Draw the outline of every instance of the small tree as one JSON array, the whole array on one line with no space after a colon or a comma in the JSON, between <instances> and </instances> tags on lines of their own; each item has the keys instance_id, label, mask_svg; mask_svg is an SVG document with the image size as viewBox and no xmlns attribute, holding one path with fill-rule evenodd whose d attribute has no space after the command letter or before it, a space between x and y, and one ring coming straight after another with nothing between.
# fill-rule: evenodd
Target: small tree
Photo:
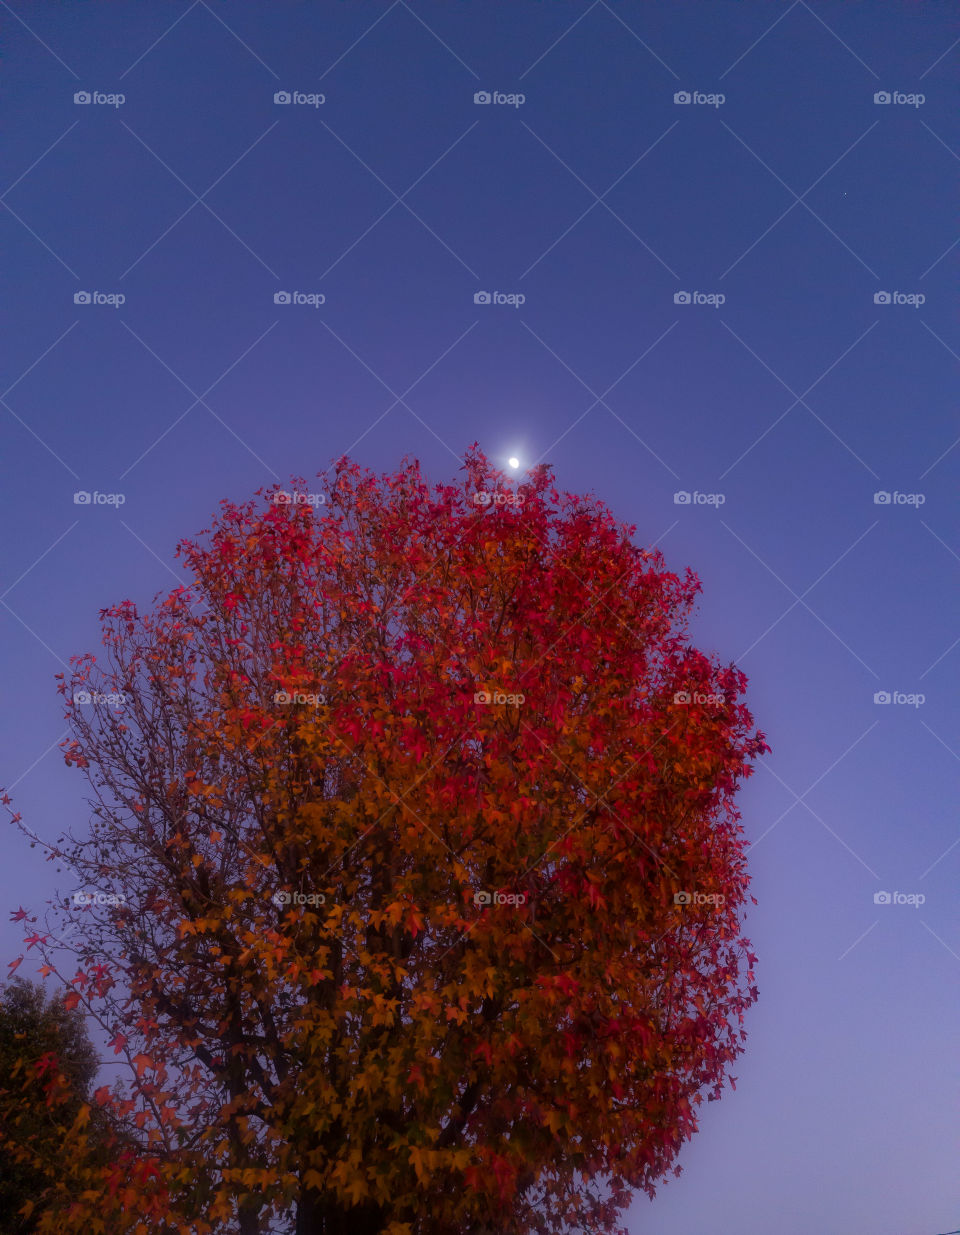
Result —
<instances>
[{"instance_id":1,"label":"small tree","mask_svg":"<svg viewBox=\"0 0 960 1235\"><path fill-rule=\"evenodd\" d=\"M341 460L326 505L313 506L304 484L238 506L227 502L204 540L180 546L195 581L143 614L129 601L103 612L105 661L81 657L63 690L73 731L65 759L85 770L96 793L91 833L55 850L92 894L70 913L79 963L71 999L98 1014L133 1073L123 1097L98 1096L138 1139L137 1177L76 1191L48 1231L264 1231L273 1220L295 1215L298 1235L610 1232L637 1188L651 1194L696 1126L697 1103L718 1096L744 1041L743 1012L757 996L740 921L749 886L734 792L766 745L741 700L746 678L689 646L685 626L700 583L671 573L595 500L558 493L545 466L517 487L472 450L463 485L427 488L415 463L379 478Z\"/></svg>"},{"instance_id":2,"label":"small tree","mask_svg":"<svg viewBox=\"0 0 960 1235\"><path fill-rule=\"evenodd\" d=\"M47 1189L50 1174L60 1168L63 1146L63 1134L79 1114L98 1069L98 1058L86 1030L82 1013L66 1009L62 996L48 998L42 986L16 978L0 989L0 1107L7 1116L0 1125L0 1230L5 1235L25 1235L36 1230L36 1217L22 1214L25 1205L35 1206ZM50 1077L57 1076L57 1100L51 1101Z\"/></svg>"}]
</instances>

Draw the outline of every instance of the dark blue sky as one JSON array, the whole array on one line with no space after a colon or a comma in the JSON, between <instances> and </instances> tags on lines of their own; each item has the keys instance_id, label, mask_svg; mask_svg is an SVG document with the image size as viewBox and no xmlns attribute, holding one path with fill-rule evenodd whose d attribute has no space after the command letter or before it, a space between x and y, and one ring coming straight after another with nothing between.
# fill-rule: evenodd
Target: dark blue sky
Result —
<instances>
[{"instance_id":1,"label":"dark blue sky","mask_svg":"<svg viewBox=\"0 0 960 1235\"><path fill-rule=\"evenodd\" d=\"M128 596L142 604L175 582L174 543L206 526L216 503L299 473L311 477L344 452L379 471L415 454L432 480L450 480L474 438L495 461L552 462L561 488L595 491L678 571L690 564L705 583L694 639L749 674L754 715L774 748L740 796L758 902L747 923L761 966L736 1092L705 1108L700 1135L683 1151L684 1176L632 1209L632 1230L654 1235L709 1229L748 1235L930 1235L960 1226L948 1060L958 1007L958 561L957 296L958 24L951 4L514 3L0 3L4 31L0 450L3 459L2 774L27 822L46 838L84 822L84 783L56 753L65 726L52 678L71 654L97 649L99 608ZM50 869L8 833L1 905L38 905L50 892ZM274 303L277 291L325 296L323 305ZM926 897L923 905L874 903L880 891ZM323 104L273 102L279 91L325 95ZM479 291L526 297L520 305L474 303ZM126 297L122 304L74 304L76 292ZM476 91L525 96L524 102L474 103ZM3 925L4 953L17 955L20 929ZM76 504L78 491L125 499ZM78 91L125 101L73 102Z\"/></svg>"}]
</instances>

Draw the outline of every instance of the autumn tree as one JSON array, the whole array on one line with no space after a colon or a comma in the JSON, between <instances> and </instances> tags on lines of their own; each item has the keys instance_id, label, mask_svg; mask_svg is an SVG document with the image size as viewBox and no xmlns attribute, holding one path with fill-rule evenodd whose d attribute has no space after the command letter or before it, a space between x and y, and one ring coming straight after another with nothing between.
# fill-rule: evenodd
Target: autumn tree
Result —
<instances>
[{"instance_id":1,"label":"autumn tree","mask_svg":"<svg viewBox=\"0 0 960 1235\"><path fill-rule=\"evenodd\" d=\"M686 630L700 582L673 573L596 499L559 493L546 466L513 483L473 448L461 483L428 487L414 462L379 478L341 459L322 503L303 482L222 507L212 527L178 550L193 580L142 612L129 600L102 612L104 655L80 657L61 686L72 731L64 756L87 774L94 793L89 833L62 839L51 853L86 891L34 928L28 941L107 1030L129 1081L95 1100L137 1143L127 1171L63 1186L61 1211L44 1232L260 1232L292 1229L301 1235L611 1232L637 1189L652 1194L696 1128L699 1102L719 1097L745 1039L742 1015L756 997L748 941L741 934L749 883L735 792L766 745L743 701L745 675L690 646Z\"/></svg>"}]
</instances>

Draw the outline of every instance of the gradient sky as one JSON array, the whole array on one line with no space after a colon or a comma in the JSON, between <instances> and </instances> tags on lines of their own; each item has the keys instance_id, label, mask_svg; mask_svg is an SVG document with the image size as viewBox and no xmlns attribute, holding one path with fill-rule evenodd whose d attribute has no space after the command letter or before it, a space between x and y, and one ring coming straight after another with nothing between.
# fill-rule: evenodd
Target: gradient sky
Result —
<instances>
[{"instance_id":1,"label":"gradient sky","mask_svg":"<svg viewBox=\"0 0 960 1235\"><path fill-rule=\"evenodd\" d=\"M748 1235L934 1235L960 1226L956 1169L955 1038L958 968L958 479L956 258L958 21L956 6L938 3L438 3L0 3L4 30L0 455L3 459L1 782L42 837L85 824L84 781L56 753L65 728L52 677L71 655L98 647L98 609L128 596L142 605L181 578L173 546L206 525L219 499L322 470L343 452L380 471L414 454L432 481L453 479L473 439L498 463L550 461L562 488L597 493L677 570L691 565L705 586L692 637L750 677L749 702L773 749L740 795L758 906L747 919L761 986L735 1091L705 1108L698 1136L682 1152L683 1176L630 1210L630 1231L651 1235L711 1230ZM52 871L10 828L4 835L1 909L43 905ZM277 291L325 295L323 306L273 303ZM277 90L326 95L322 105L274 103ZM3 959L17 955L21 934L2 914ZM123 305L73 303L79 291L125 296ZM474 304L477 291L525 296L523 304ZM480 90L525 95L523 104L474 102ZM878 891L926 897L923 905L874 903ZM123 104L73 102L77 91L126 96ZM124 503L75 504L78 492L124 495ZM678 291L726 297L722 304L674 303ZM726 96L722 102L674 102L678 91ZM725 499L676 503L680 491ZM915 298L878 305L876 292Z\"/></svg>"}]
</instances>

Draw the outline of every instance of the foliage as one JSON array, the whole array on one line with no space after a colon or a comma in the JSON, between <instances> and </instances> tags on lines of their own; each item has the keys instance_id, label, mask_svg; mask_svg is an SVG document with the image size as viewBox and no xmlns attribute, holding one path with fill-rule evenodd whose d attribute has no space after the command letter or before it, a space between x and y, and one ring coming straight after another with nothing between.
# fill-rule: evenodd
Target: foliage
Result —
<instances>
[{"instance_id":1,"label":"foliage","mask_svg":"<svg viewBox=\"0 0 960 1235\"><path fill-rule=\"evenodd\" d=\"M697 1104L718 1097L744 1041L743 1013L756 997L749 944L740 931L749 884L734 792L766 745L743 702L745 676L690 647L685 630L700 582L673 574L596 500L558 493L545 466L517 487L471 450L462 485L427 487L415 462L379 478L341 459L325 505L311 506L304 483L236 505L225 501L211 530L179 548L194 580L142 614L129 600L103 612L104 658L80 657L61 686L73 732L64 756L87 773L95 795L89 836L61 841L54 852L100 900L61 912L62 926L32 940L53 966L52 940L69 933L78 963L68 1000L100 1018L130 1073L125 1086L95 1097L127 1144L122 1170L91 1167L78 1145L79 1179L60 1180L61 1209L41 1232L260 1232L296 1214L298 1233L611 1232L635 1189L652 1193L697 1125Z\"/></svg>"},{"instance_id":2,"label":"foliage","mask_svg":"<svg viewBox=\"0 0 960 1235\"><path fill-rule=\"evenodd\" d=\"M42 986L16 977L0 990L0 1106L9 1115L0 1126L0 1230L6 1235L24 1235L35 1230L35 1219L21 1213L26 1202L35 1203L45 1190L48 1174L58 1166L64 1127L69 1128L80 1112L98 1068L98 1059L79 1010L67 1011L62 998L48 998Z\"/></svg>"}]
</instances>

